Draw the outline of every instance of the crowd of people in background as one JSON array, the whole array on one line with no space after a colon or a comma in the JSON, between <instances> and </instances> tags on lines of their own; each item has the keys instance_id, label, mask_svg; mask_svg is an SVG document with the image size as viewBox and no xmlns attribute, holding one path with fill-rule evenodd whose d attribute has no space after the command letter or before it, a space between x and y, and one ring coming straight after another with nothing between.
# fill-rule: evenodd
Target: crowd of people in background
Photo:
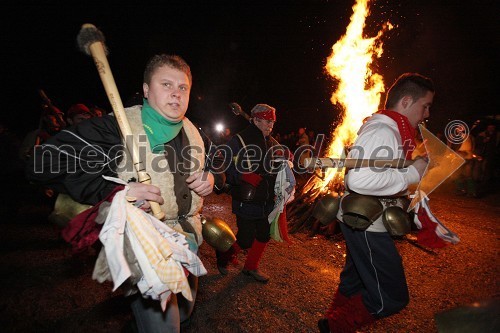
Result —
<instances>
[{"instance_id":1,"label":"crowd of people in background","mask_svg":"<svg viewBox=\"0 0 500 333\"><path fill-rule=\"evenodd\" d=\"M463 140L449 140L443 131L436 131L435 135L465 159L466 163L450 177L455 185L455 194L468 196L476 198L486 194L494 189L494 180L499 177L498 164L500 133L494 120L476 121L467 128L458 126L455 130L454 137L463 135ZM18 161L18 163L12 163L10 169L14 168L19 169L16 165L21 165L26 159L30 157L34 146L42 143L65 128L79 123L93 117L101 117L109 111L92 104L76 103L72 105L64 112L50 103L41 103L39 126L28 132L20 139L18 134L7 127L5 123L0 124L2 147L1 151L2 157L6 156L10 160ZM276 131L271 134L277 141L295 152L301 147L309 147L305 153L300 155L299 163L303 163L305 158L313 156L322 156L327 145L318 141L316 131L305 127L301 127L296 130L281 133ZM215 144L226 144L233 136L231 128L224 128L215 139ZM14 151L16 152L15 160L11 158Z\"/></svg>"},{"instance_id":2,"label":"crowd of people in background","mask_svg":"<svg viewBox=\"0 0 500 333\"><path fill-rule=\"evenodd\" d=\"M26 162L32 157L34 147L42 144L50 138L64 129L75 125L87 119L94 117L101 117L107 113L104 109L91 104L76 103L72 105L64 112L45 98L45 100L41 103L39 121L37 128L30 130L24 135L16 132L5 124L7 123L0 122L0 158L11 162L3 164L3 174L8 183L12 181L17 191L8 191L2 195L2 201L9 207L17 207L27 203L30 200L39 204L53 205L55 200L55 194L51 189L44 187L36 186L24 180L24 170ZM6 214L15 214L15 211L9 210Z\"/></svg>"},{"instance_id":3,"label":"crowd of people in background","mask_svg":"<svg viewBox=\"0 0 500 333\"><path fill-rule=\"evenodd\" d=\"M459 140L450 141L442 131L435 131L436 136L464 158L466 162L459 170L452 175L452 180L455 185L455 194L473 197L479 197L494 189L494 180L499 177L498 164L500 133L494 120L476 121L467 128L457 126L455 136L463 135L463 141ZM20 165L30 156L34 146L41 144L64 128L74 125L92 117L101 117L109 111L92 104L76 103L72 105L64 112L50 103L41 103L40 118L38 127L26 133L23 137L11 129L4 123L0 123L0 132L2 143L1 155L14 162L9 169L19 169L16 165ZM309 157L311 152L314 156L322 156L325 143L320 147L317 141L317 131L304 127L287 132L275 132L271 134L276 140L294 152L301 146L307 146L311 149L301 156L299 163L303 163L304 158ZM226 144L233 136L231 128L225 128L219 134L214 143L219 144ZM12 157L13 151L17 152L14 160Z\"/></svg>"},{"instance_id":4,"label":"crowd of people in background","mask_svg":"<svg viewBox=\"0 0 500 333\"><path fill-rule=\"evenodd\" d=\"M314 156L320 156L321 152L320 150L325 148L325 142L321 146L321 142L317 140L317 136L316 131L305 127L301 127L296 130L298 131L293 130L287 133L273 132L271 135L275 140L297 155L297 161L300 165L304 165L304 159ZM215 145L227 144L233 136L232 130L227 127L218 131L215 135L213 141Z\"/></svg>"},{"instance_id":5,"label":"crowd of people in background","mask_svg":"<svg viewBox=\"0 0 500 333\"><path fill-rule=\"evenodd\" d=\"M313 146L316 141L316 131L309 129L305 127L301 127L295 131L293 130L287 133L279 133L273 134L276 140L289 148L293 150L299 146L312 144Z\"/></svg>"},{"instance_id":6,"label":"crowd of people in background","mask_svg":"<svg viewBox=\"0 0 500 333\"><path fill-rule=\"evenodd\" d=\"M94 117L101 117L105 114L105 110L94 105L88 106L82 103L77 103L70 106L66 112L62 112L59 108L55 106L50 101L42 103L39 124L37 128L28 132L22 141L19 151L19 157L23 160L25 160L31 156L34 146L42 144L48 139L58 133L65 128L71 126L76 125L85 120Z\"/></svg>"},{"instance_id":7,"label":"crowd of people in background","mask_svg":"<svg viewBox=\"0 0 500 333\"><path fill-rule=\"evenodd\" d=\"M460 125L455 129L454 138L459 138L456 140L447 140L447 144L463 158L465 162L461 167L452 177L455 187L455 194L478 198L494 190L495 183L494 180L499 177L498 168L500 134L494 122L490 122L483 126L478 126L477 122L472 126L472 130L469 132L465 125Z\"/></svg>"}]
</instances>

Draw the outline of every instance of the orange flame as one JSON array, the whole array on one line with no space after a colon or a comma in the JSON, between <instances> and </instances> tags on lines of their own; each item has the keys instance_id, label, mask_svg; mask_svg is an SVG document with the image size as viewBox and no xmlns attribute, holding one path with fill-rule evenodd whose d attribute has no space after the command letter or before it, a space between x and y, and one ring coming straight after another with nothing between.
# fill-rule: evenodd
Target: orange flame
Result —
<instances>
[{"instance_id":1,"label":"orange flame","mask_svg":"<svg viewBox=\"0 0 500 333\"><path fill-rule=\"evenodd\" d=\"M379 58L383 51L380 38L385 31L393 27L388 21L374 38L363 38L363 30L365 26L365 19L369 15L368 0L357 0L353 8L353 13L345 34L332 46L332 53L327 60L326 69L330 75L338 81L338 86L331 98L331 102L335 105L341 105L343 109L342 120L340 125L336 127L331 136L333 139L327 150L327 156L335 158L344 157L344 148L352 145L357 135L357 131L362 124L364 119L377 111L380 103L380 96L384 89L383 77L369 69L375 57ZM343 173L335 169L327 169L325 176L322 180L318 178L304 189L305 193L312 190L328 191L328 184L337 184L343 181Z\"/></svg>"}]
</instances>

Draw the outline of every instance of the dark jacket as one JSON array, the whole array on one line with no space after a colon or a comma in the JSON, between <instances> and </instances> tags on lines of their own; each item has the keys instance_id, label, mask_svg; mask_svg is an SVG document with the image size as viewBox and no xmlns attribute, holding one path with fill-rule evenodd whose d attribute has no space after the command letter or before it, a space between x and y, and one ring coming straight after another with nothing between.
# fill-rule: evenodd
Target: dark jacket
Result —
<instances>
[{"instance_id":1,"label":"dark jacket","mask_svg":"<svg viewBox=\"0 0 500 333\"><path fill-rule=\"evenodd\" d=\"M116 118L107 114L107 116L91 118L75 126L64 130L52 137L43 145L36 147L34 156L28 162L25 170L26 178L32 183L46 186L53 189L57 192L68 194L77 202L93 205L102 200L118 185L106 180L102 176L118 177L116 171L124 152L124 148ZM176 172L174 176L174 188L178 199L179 211L180 216L190 209L190 192L185 181L186 176ZM179 162L185 158L181 153L183 147L188 144L185 132L182 130L176 137L165 145L172 148L165 151L175 151ZM215 184L221 187L220 175L214 174ZM168 154L167 159L175 158ZM173 165L174 161L169 161L169 165Z\"/></svg>"},{"instance_id":2,"label":"dark jacket","mask_svg":"<svg viewBox=\"0 0 500 333\"><path fill-rule=\"evenodd\" d=\"M245 148L237 134L226 144L232 157L226 170L226 182L230 184L230 193L232 197L232 207L233 213L250 219L255 218L264 218L272 211L274 204L274 187L277 170L274 170L272 164L273 146L263 135L261 131L253 123L238 134L244 142ZM254 173L263 178L257 187L253 189L255 193L252 199L248 200L248 193L250 185L242 181L242 173Z\"/></svg>"}]
</instances>

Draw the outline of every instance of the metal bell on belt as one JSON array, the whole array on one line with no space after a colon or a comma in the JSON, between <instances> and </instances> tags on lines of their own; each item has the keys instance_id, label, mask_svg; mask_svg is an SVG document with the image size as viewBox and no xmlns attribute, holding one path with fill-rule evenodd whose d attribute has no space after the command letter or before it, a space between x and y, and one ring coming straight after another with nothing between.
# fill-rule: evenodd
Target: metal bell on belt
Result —
<instances>
[{"instance_id":1,"label":"metal bell on belt","mask_svg":"<svg viewBox=\"0 0 500 333\"><path fill-rule=\"evenodd\" d=\"M384 207L380 201L376 197L354 193L351 193L343 198L341 205L343 212L343 222L355 229L364 230L367 228L383 214Z\"/></svg>"},{"instance_id":2,"label":"metal bell on belt","mask_svg":"<svg viewBox=\"0 0 500 333\"><path fill-rule=\"evenodd\" d=\"M53 223L61 227L65 227L69 221L82 212L93 206L90 205L82 204L75 201L68 195L63 193L59 193L57 197L54 208L53 212L48 216L48 220Z\"/></svg>"},{"instance_id":3,"label":"metal bell on belt","mask_svg":"<svg viewBox=\"0 0 500 333\"><path fill-rule=\"evenodd\" d=\"M382 216L382 220L388 232L393 236L402 236L411 233L411 223L410 219L409 214L400 207L396 206L386 208Z\"/></svg>"},{"instance_id":4,"label":"metal bell on belt","mask_svg":"<svg viewBox=\"0 0 500 333\"><path fill-rule=\"evenodd\" d=\"M202 234L205 241L211 246L217 250L221 252L226 252L233 245L236 240L236 238L233 232L226 222L218 218L209 218L201 215L202 230Z\"/></svg>"},{"instance_id":5,"label":"metal bell on belt","mask_svg":"<svg viewBox=\"0 0 500 333\"><path fill-rule=\"evenodd\" d=\"M339 197L335 197L332 193L327 194L317 202L313 210L312 216L318 220L324 225L330 224L336 217L339 207L340 201Z\"/></svg>"}]
</instances>

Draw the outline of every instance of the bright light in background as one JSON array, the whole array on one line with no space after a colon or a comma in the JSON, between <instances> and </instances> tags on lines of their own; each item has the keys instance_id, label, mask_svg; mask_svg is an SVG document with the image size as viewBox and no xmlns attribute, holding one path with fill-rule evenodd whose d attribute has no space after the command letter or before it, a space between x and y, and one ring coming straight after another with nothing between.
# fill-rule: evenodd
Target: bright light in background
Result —
<instances>
[{"instance_id":1,"label":"bright light in background","mask_svg":"<svg viewBox=\"0 0 500 333\"><path fill-rule=\"evenodd\" d=\"M225 129L224 128L223 124L219 123L217 124L216 124L215 128L217 132L221 132Z\"/></svg>"}]
</instances>

